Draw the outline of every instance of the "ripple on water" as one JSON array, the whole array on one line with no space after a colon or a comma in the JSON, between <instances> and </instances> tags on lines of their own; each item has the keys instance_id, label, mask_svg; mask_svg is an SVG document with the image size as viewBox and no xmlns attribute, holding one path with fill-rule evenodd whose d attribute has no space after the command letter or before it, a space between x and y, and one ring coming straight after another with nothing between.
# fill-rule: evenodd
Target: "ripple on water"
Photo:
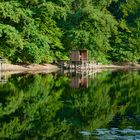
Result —
<instances>
[{"instance_id":1,"label":"ripple on water","mask_svg":"<svg viewBox=\"0 0 140 140\"><path fill-rule=\"evenodd\" d=\"M126 129L121 130L121 129L116 128L112 128L110 129L97 129L94 131L90 132L84 131L80 131L80 135L81 133L83 137L90 136L99 140L140 140L140 130Z\"/></svg>"}]
</instances>

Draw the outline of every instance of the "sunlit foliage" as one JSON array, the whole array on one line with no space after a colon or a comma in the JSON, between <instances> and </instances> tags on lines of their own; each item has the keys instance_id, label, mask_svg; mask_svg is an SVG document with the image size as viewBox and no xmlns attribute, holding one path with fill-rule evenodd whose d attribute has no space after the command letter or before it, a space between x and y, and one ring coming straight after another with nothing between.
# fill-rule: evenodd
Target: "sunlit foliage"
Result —
<instances>
[{"instance_id":1,"label":"sunlit foliage","mask_svg":"<svg viewBox=\"0 0 140 140\"><path fill-rule=\"evenodd\" d=\"M26 63L33 63L56 62L61 59L66 59L69 55L69 51L73 49L88 49L91 53L94 59L103 63L107 63L111 61L138 62L140 59L140 11L140 0L72 0L25 0L21 1L17 0L1 0L0 5L0 57L4 57L9 59L13 63L19 62Z\"/></svg>"}]
</instances>

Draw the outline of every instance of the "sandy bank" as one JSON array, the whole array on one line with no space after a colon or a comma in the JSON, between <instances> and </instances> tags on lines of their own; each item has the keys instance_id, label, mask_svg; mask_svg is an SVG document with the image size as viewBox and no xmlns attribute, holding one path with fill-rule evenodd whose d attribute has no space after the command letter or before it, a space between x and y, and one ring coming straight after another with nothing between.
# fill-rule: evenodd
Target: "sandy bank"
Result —
<instances>
[{"instance_id":1,"label":"sandy bank","mask_svg":"<svg viewBox=\"0 0 140 140\"><path fill-rule=\"evenodd\" d=\"M117 69L115 70L120 69L124 70L123 69L125 70L126 69L138 69L139 71L140 67L140 64L126 65L115 65L112 64L108 65L99 65L95 66L95 69Z\"/></svg>"},{"instance_id":2,"label":"sandy bank","mask_svg":"<svg viewBox=\"0 0 140 140\"><path fill-rule=\"evenodd\" d=\"M16 72L14 73L19 72L44 72L48 73L58 71L59 69L56 65L48 64L37 64L23 65L18 65L8 64L4 64L2 67L2 71L9 72Z\"/></svg>"},{"instance_id":3,"label":"sandy bank","mask_svg":"<svg viewBox=\"0 0 140 140\"><path fill-rule=\"evenodd\" d=\"M9 72L33 72L33 73L36 72L42 72L49 73L54 72L59 70L59 67L55 65L49 64L39 64L23 65L17 65L9 64L5 64L4 66L3 64L2 71ZM140 69L140 64L126 65L103 65L99 64L101 65L97 65L93 68L96 69L117 69L115 70L120 69Z\"/></svg>"}]
</instances>

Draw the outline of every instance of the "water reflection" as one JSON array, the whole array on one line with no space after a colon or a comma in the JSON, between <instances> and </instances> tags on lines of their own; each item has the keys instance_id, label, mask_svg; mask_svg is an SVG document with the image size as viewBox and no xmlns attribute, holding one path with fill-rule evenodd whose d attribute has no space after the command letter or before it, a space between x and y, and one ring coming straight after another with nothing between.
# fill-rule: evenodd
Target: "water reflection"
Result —
<instances>
[{"instance_id":1,"label":"water reflection","mask_svg":"<svg viewBox=\"0 0 140 140\"><path fill-rule=\"evenodd\" d=\"M140 130L126 129L121 130L121 129L116 128L113 128L109 129L96 129L95 131L91 132L80 131L80 132L83 136L84 138L89 137L95 136L93 137L100 140L139 140L140 138Z\"/></svg>"},{"instance_id":2,"label":"water reflection","mask_svg":"<svg viewBox=\"0 0 140 140\"><path fill-rule=\"evenodd\" d=\"M7 81L7 77L2 70L1 72L0 70L0 84L5 84Z\"/></svg>"},{"instance_id":3,"label":"water reflection","mask_svg":"<svg viewBox=\"0 0 140 140\"><path fill-rule=\"evenodd\" d=\"M117 72L112 72L110 71L99 73L95 76L88 77L87 84L86 88L71 88L71 76L61 76L54 74L35 74L37 75L26 74L12 75L8 80L7 84L0 84L0 138L5 139L28 139L51 139L49 140L58 139L66 140L73 139L73 140L88 139L140 139L140 91L140 73L137 71L122 72L124 71ZM81 78L81 76L77 78Z\"/></svg>"},{"instance_id":4,"label":"water reflection","mask_svg":"<svg viewBox=\"0 0 140 140\"><path fill-rule=\"evenodd\" d=\"M69 76L70 74L70 79L71 83L70 81L70 86L73 88L88 88L88 82L89 78L87 74L77 73L79 74L75 73L70 73Z\"/></svg>"}]
</instances>

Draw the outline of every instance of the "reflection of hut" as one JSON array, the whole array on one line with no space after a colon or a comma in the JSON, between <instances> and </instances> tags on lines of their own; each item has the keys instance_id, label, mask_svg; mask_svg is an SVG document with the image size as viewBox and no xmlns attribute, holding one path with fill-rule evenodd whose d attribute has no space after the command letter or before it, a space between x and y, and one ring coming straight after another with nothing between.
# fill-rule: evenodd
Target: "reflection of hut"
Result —
<instances>
[{"instance_id":1,"label":"reflection of hut","mask_svg":"<svg viewBox=\"0 0 140 140\"><path fill-rule=\"evenodd\" d=\"M0 72L0 84L5 84L7 82L7 78L5 74L4 76L2 72Z\"/></svg>"},{"instance_id":2,"label":"reflection of hut","mask_svg":"<svg viewBox=\"0 0 140 140\"><path fill-rule=\"evenodd\" d=\"M86 50L72 50L70 54L70 60L73 61L88 61L88 51Z\"/></svg>"},{"instance_id":3,"label":"reflection of hut","mask_svg":"<svg viewBox=\"0 0 140 140\"><path fill-rule=\"evenodd\" d=\"M87 88L88 86L88 77L82 77L74 76L76 77L71 77L71 82L70 86L73 88Z\"/></svg>"}]
</instances>

